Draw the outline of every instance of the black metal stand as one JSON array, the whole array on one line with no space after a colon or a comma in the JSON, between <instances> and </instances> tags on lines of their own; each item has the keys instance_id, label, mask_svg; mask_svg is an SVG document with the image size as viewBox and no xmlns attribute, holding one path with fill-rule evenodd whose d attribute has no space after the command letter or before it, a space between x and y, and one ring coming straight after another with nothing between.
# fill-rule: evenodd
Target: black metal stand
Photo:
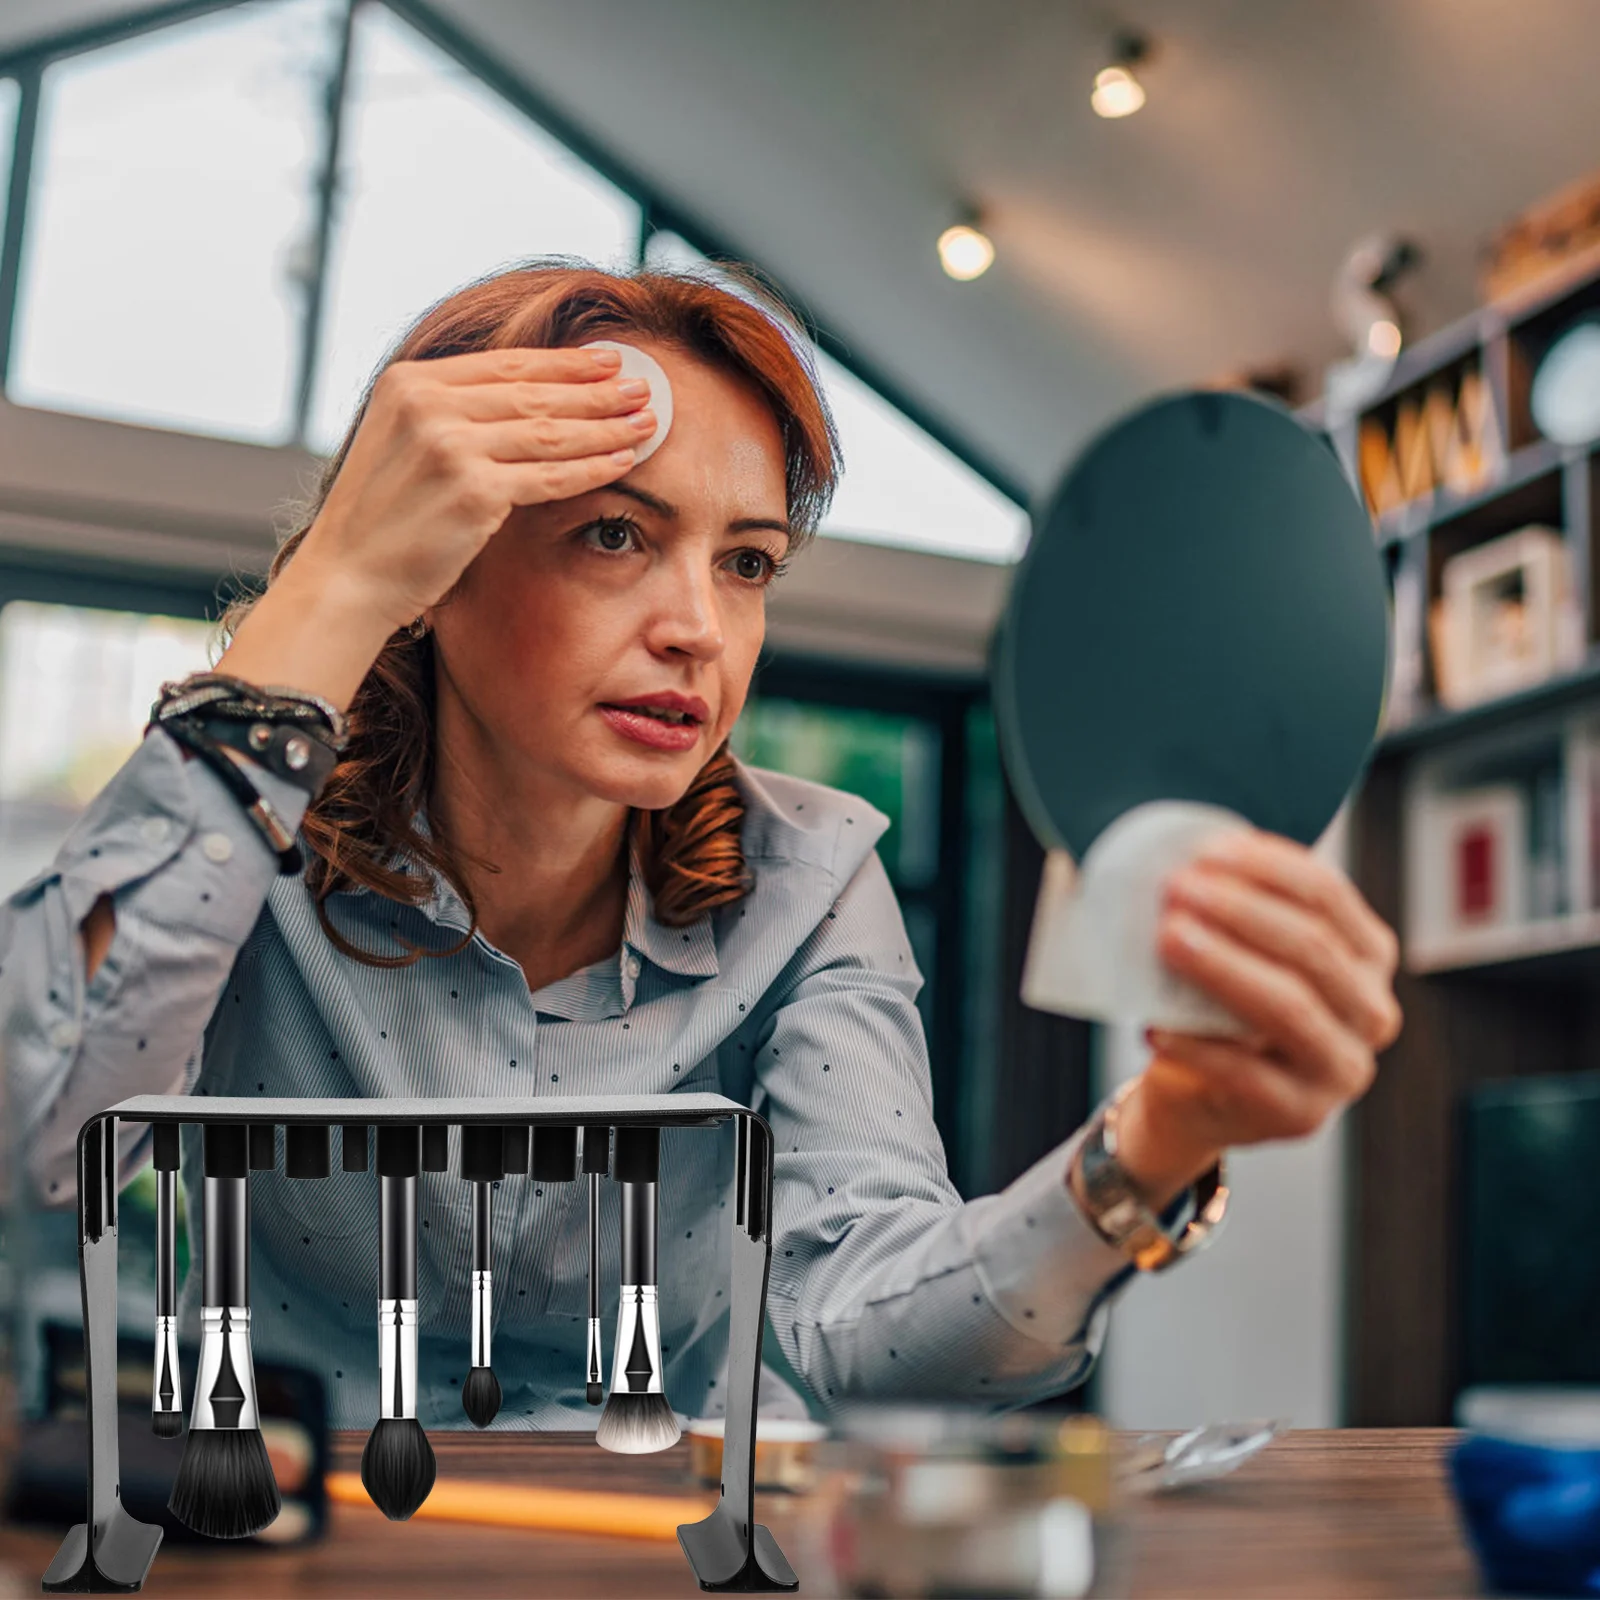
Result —
<instances>
[{"instance_id":1,"label":"black metal stand","mask_svg":"<svg viewBox=\"0 0 1600 1600\"><path fill-rule=\"evenodd\" d=\"M133 1592L141 1589L162 1538L161 1529L132 1518L120 1501L116 1388L117 1286L116 1193L116 1123L236 1123L296 1126L420 1125L423 1129L463 1125L715 1127L733 1119L737 1140L732 1246L728 1387L721 1500L706 1520L678 1527L679 1541L702 1589L746 1592L794 1590L799 1581L766 1527L753 1523L756 1402L771 1250L772 1135L764 1118L720 1095L682 1094L627 1097L392 1099L268 1099L139 1096L110 1107L85 1123L79 1134L78 1206L89 1444L88 1521L69 1530L42 1581L46 1591L89 1593Z\"/></svg>"}]
</instances>

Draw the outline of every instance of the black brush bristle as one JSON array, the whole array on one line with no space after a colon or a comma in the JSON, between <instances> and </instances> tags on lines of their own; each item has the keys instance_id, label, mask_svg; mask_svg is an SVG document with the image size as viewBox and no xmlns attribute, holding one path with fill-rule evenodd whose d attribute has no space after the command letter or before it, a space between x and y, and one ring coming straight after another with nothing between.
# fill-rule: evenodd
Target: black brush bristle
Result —
<instances>
[{"instance_id":1,"label":"black brush bristle","mask_svg":"<svg viewBox=\"0 0 1600 1600\"><path fill-rule=\"evenodd\" d=\"M374 1503L390 1520L408 1520L425 1501L433 1488L436 1472L435 1455L422 1427L415 1419L388 1418L377 1422L364 1448L361 1464L361 1480Z\"/></svg>"},{"instance_id":2,"label":"black brush bristle","mask_svg":"<svg viewBox=\"0 0 1600 1600\"><path fill-rule=\"evenodd\" d=\"M180 1436L184 1430L184 1417L181 1411L153 1411L151 1424L153 1433L158 1437L170 1439Z\"/></svg>"},{"instance_id":3,"label":"black brush bristle","mask_svg":"<svg viewBox=\"0 0 1600 1600\"><path fill-rule=\"evenodd\" d=\"M594 1406L602 1405L604 1401L604 1386L598 1382L590 1382L586 1384L585 1396L588 1404Z\"/></svg>"},{"instance_id":4,"label":"black brush bristle","mask_svg":"<svg viewBox=\"0 0 1600 1600\"><path fill-rule=\"evenodd\" d=\"M470 1370L461 1390L462 1403L466 1414L477 1428L486 1428L500 1411L503 1396L501 1386L492 1369L488 1367L475 1367Z\"/></svg>"},{"instance_id":5,"label":"black brush bristle","mask_svg":"<svg viewBox=\"0 0 1600 1600\"><path fill-rule=\"evenodd\" d=\"M606 1401L596 1432L596 1441L601 1447L616 1453L635 1454L651 1453L669 1448L681 1438L681 1430L669 1401L660 1393L635 1394L614 1391Z\"/></svg>"},{"instance_id":6,"label":"black brush bristle","mask_svg":"<svg viewBox=\"0 0 1600 1600\"><path fill-rule=\"evenodd\" d=\"M256 1429L203 1429L190 1429L168 1504L173 1515L194 1531L216 1539L240 1539L260 1532L275 1520L281 1508L280 1495L261 1433Z\"/></svg>"}]
</instances>

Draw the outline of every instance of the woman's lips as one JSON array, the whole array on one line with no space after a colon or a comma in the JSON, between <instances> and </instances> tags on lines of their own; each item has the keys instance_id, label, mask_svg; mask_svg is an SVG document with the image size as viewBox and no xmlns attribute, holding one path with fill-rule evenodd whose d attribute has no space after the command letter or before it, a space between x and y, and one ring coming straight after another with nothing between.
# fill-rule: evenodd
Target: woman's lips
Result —
<instances>
[{"instance_id":1,"label":"woman's lips","mask_svg":"<svg viewBox=\"0 0 1600 1600\"><path fill-rule=\"evenodd\" d=\"M679 752L692 748L699 740L701 724L691 721L673 723L647 713L603 704L597 708L614 730L624 737L654 749Z\"/></svg>"}]
</instances>

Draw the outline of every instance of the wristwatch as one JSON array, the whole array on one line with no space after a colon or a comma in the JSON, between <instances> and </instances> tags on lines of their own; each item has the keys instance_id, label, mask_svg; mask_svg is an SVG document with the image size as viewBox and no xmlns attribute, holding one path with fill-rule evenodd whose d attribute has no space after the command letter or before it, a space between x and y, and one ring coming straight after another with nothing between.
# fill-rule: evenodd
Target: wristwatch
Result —
<instances>
[{"instance_id":1,"label":"wristwatch","mask_svg":"<svg viewBox=\"0 0 1600 1600\"><path fill-rule=\"evenodd\" d=\"M1130 1080L1096 1113L1078 1150L1076 1166L1079 1185L1072 1184L1070 1171L1066 1183L1093 1228L1104 1240L1121 1250L1143 1272L1161 1271L1205 1244L1222 1222L1229 1201L1222 1158L1192 1186L1192 1214L1175 1237L1150 1208L1134 1181L1117 1159L1118 1116L1121 1104L1136 1085Z\"/></svg>"}]
</instances>

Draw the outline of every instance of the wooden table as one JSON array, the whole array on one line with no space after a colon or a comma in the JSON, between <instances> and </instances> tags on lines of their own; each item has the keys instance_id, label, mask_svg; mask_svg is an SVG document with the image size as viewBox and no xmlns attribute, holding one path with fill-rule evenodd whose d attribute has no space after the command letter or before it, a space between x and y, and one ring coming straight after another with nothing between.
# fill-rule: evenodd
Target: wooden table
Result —
<instances>
[{"instance_id":1,"label":"wooden table","mask_svg":"<svg viewBox=\"0 0 1600 1600\"><path fill-rule=\"evenodd\" d=\"M1481 1594L1442 1470L1450 1430L1343 1430L1292 1432L1227 1479L1178 1494L1151 1497L1125 1505L1112 1527L1101 1594L1227 1600L1370 1597L1455 1597ZM326 1540L301 1550L216 1551L164 1546L143 1592L151 1596L571 1596L685 1596L701 1594L677 1545L427 1523L391 1524L373 1509L339 1506ZM686 1443L651 1458L604 1457L588 1435L434 1434L441 1474L674 1494L692 1493ZM38 1531L0 1531L0 1595L34 1594L58 1539ZM807 1574L797 1516L803 1507L790 1496L763 1494L757 1509L801 1574L801 1594L824 1592ZM334 1465L349 1470L358 1465L362 1436L343 1435Z\"/></svg>"}]
</instances>

